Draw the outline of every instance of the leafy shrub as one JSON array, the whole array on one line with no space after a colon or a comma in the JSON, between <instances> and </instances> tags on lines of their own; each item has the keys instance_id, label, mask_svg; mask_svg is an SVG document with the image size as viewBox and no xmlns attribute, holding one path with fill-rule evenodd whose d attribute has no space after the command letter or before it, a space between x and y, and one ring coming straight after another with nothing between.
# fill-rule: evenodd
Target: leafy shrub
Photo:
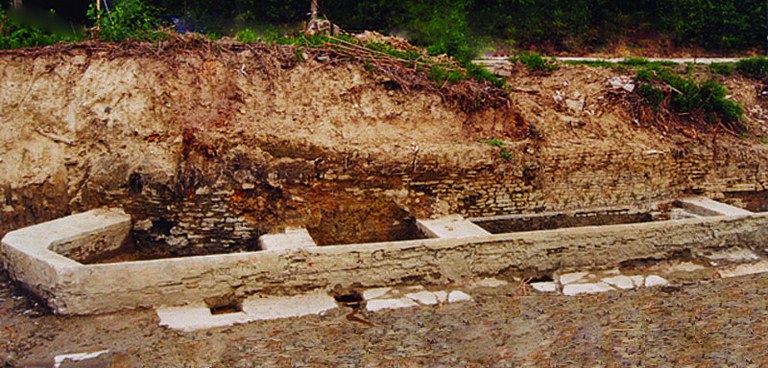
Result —
<instances>
[{"instance_id":1,"label":"leafy shrub","mask_svg":"<svg viewBox=\"0 0 768 368\"><path fill-rule=\"evenodd\" d=\"M499 77L495 75L483 67L470 62L471 63L466 64L465 67L469 76L478 80L483 81L487 81L495 86L500 88L504 86L507 81L503 78Z\"/></svg>"},{"instance_id":2,"label":"leafy shrub","mask_svg":"<svg viewBox=\"0 0 768 368\"><path fill-rule=\"evenodd\" d=\"M468 10L473 1L465 0L454 1L442 0L434 0L430 1L411 1L405 2L405 15L410 21L403 21L406 28L412 31L413 38L418 44L426 45L427 53L432 56L447 54L466 64L474 58L476 53L476 40L471 37L471 32L467 20Z\"/></svg>"},{"instance_id":3,"label":"leafy shrub","mask_svg":"<svg viewBox=\"0 0 768 368\"><path fill-rule=\"evenodd\" d=\"M51 27L45 27L46 23L50 24L54 22L50 19L40 22L30 22L25 16L15 18L8 14L0 7L0 49L13 49L37 46L44 46L53 44L64 41L76 41L82 39L82 34L75 32L65 32L59 29L54 29ZM55 18L55 14L52 10L45 18Z\"/></svg>"},{"instance_id":4,"label":"leafy shrub","mask_svg":"<svg viewBox=\"0 0 768 368\"><path fill-rule=\"evenodd\" d=\"M237 40L244 43L250 43L257 42L258 38L254 31L249 28L245 28L245 29L240 30L236 35Z\"/></svg>"},{"instance_id":5,"label":"leafy shrub","mask_svg":"<svg viewBox=\"0 0 768 368\"><path fill-rule=\"evenodd\" d=\"M547 60L537 53L524 53L510 59L510 61L515 62L519 62L525 65L528 70L534 71L538 71L551 72L555 70L559 69L559 67L554 59Z\"/></svg>"},{"instance_id":6,"label":"leafy shrub","mask_svg":"<svg viewBox=\"0 0 768 368\"><path fill-rule=\"evenodd\" d=\"M582 65L589 66L595 68L614 68L617 64L610 61L602 60L567 60L562 62L569 65Z\"/></svg>"},{"instance_id":7,"label":"leafy shrub","mask_svg":"<svg viewBox=\"0 0 768 368\"><path fill-rule=\"evenodd\" d=\"M709 120L713 122L718 120L728 123L737 123L743 118L743 108L736 102L726 98L727 94L726 88L712 79L698 84L693 78L683 78L667 69L659 71L644 69L637 74L636 81L643 83L638 86L637 92L650 106L659 106L666 97L658 93L662 90L654 86L652 82L659 82L671 87L671 102L670 107L675 111L682 113L704 112Z\"/></svg>"},{"instance_id":8,"label":"leafy shrub","mask_svg":"<svg viewBox=\"0 0 768 368\"><path fill-rule=\"evenodd\" d=\"M117 0L111 10L102 9L101 12L97 12L93 3L89 6L88 16L98 28L98 38L104 41L121 42L130 39L137 41L152 41L163 38L164 34L156 30L160 25L157 8L147 4L142 0Z\"/></svg>"},{"instance_id":9,"label":"leafy shrub","mask_svg":"<svg viewBox=\"0 0 768 368\"><path fill-rule=\"evenodd\" d=\"M428 77L432 80L436 82L436 84L441 85L446 82L452 83L456 83L462 80L466 79L466 75L459 71L453 70L449 70L444 67L440 65L432 65L428 71Z\"/></svg>"},{"instance_id":10,"label":"leafy shrub","mask_svg":"<svg viewBox=\"0 0 768 368\"><path fill-rule=\"evenodd\" d=\"M736 64L732 63L712 63L707 67L711 74L718 75L727 76L732 74L736 68Z\"/></svg>"},{"instance_id":11,"label":"leafy shrub","mask_svg":"<svg viewBox=\"0 0 768 368\"><path fill-rule=\"evenodd\" d=\"M757 57L751 58L743 59L737 62L735 68L738 72L745 76L752 78L759 79L763 79L768 77L768 58L764 57Z\"/></svg>"},{"instance_id":12,"label":"leafy shrub","mask_svg":"<svg viewBox=\"0 0 768 368\"><path fill-rule=\"evenodd\" d=\"M662 22L661 26L675 37L681 43L696 44L712 50L724 50L758 46L764 43L765 20L766 8L765 1L759 0L719 1L697 0L673 0L675 1L662 2L663 6L659 8Z\"/></svg>"},{"instance_id":13,"label":"leafy shrub","mask_svg":"<svg viewBox=\"0 0 768 368\"><path fill-rule=\"evenodd\" d=\"M626 66L645 66L651 63L648 59L635 57L633 58L626 58L618 63L621 65Z\"/></svg>"},{"instance_id":14,"label":"leafy shrub","mask_svg":"<svg viewBox=\"0 0 768 368\"><path fill-rule=\"evenodd\" d=\"M661 89L657 88L650 84L642 84L637 87L637 93L644 99L645 103L655 109L659 109L665 98L665 94Z\"/></svg>"}]
</instances>

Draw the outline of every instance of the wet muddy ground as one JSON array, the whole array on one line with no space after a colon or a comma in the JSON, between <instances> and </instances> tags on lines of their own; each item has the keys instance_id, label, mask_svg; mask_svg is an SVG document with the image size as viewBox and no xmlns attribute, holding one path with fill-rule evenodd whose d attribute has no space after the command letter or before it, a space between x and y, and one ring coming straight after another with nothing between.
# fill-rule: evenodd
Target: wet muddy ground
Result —
<instances>
[{"instance_id":1,"label":"wet muddy ground","mask_svg":"<svg viewBox=\"0 0 768 368\"><path fill-rule=\"evenodd\" d=\"M435 307L423 307L358 314L368 324L347 319L348 310L335 310L323 316L261 322L189 333L178 332L159 327L156 315L152 310L127 312L88 317L55 317L24 296L2 274L0 281L0 366L52 366L55 355L108 350L112 352L94 361L81 362L79 366L214 367L423 367L597 366L602 367L759 367L768 365L768 278L762 275L574 297L530 293L525 297L515 284L495 288L466 288L476 301Z\"/></svg>"}]
</instances>

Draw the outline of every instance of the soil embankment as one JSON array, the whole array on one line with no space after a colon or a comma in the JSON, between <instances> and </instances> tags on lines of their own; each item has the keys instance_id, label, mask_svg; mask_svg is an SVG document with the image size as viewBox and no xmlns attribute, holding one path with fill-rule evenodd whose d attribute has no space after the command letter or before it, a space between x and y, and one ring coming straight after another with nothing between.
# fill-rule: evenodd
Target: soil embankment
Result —
<instances>
[{"instance_id":1,"label":"soil embankment","mask_svg":"<svg viewBox=\"0 0 768 368\"><path fill-rule=\"evenodd\" d=\"M711 194L761 190L768 181L765 170L768 151L754 140L703 132L662 131L635 121L624 92L611 89L607 83L615 71L568 65L546 77L517 69L509 80L513 96L503 103L466 105L468 95L444 88L462 88L473 93L494 88L488 85L412 89L387 73L378 73L365 63L318 50L307 51L288 46L239 45L177 41L160 47L143 45L114 46L90 44L0 53L0 119L6 128L0 131L0 198L2 206L0 234L16 228L103 205L120 205L134 216L138 246L145 255L188 254L255 248L258 235L290 225L307 226L321 244L366 242L410 237L413 217L449 213L479 216L605 206L635 206L689 192ZM746 108L751 126L763 130L764 111L754 82L733 77L725 82Z\"/></svg>"}]
</instances>

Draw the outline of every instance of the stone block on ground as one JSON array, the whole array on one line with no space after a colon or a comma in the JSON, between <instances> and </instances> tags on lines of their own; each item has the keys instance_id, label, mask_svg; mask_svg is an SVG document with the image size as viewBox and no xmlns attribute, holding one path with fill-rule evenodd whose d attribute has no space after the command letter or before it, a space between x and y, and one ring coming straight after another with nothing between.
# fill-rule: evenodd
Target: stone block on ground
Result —
<instances>
[{"instance_id":1,"label":"stone block on ground","mask_svg":"<svg viewBox=\"0 0 768 368\"><path fill-rule=\"evenodd\" d=\"M283 234L268 234L264 235L259 238L259 245L262 250L282 250L299 249L317 247L316 243L305 228L287 228Z\"/></svg>"},{"instance_id":2,"label":"stone block on ground","mask_svg":"<svg viewBox=\"0 0 768 368\"><path fill-rule=\"evenodd\" d=\"M768 273L768 260L760 262L729 267L718 270L718 274L723 278L730 278L743 276L762 273Z\"/></svg>"},{"instance_id":3,"label":"stone block on ground","mask_svg":"<svg viewBox=\"0 0 768 368\"><path fill-rule=\"evenodd\" d=\"M491 234L484 229L459 215L458 214L431 220L416 220L417 226L428 236L432 238L450 238L454 239L487 236Z\"/></svg>"},{"instance_id":4,"label":"stone block on ground","mask_svg":"<svg viewBox=\"0 0 768 368\"><path fill-rule=\"evenodd\" d=\"M677 203L688 212L702 216L740 216L753 214L752 212L704 197L694 197L677 200Z\"/></svg>"},{"instance_id":5,"label":"stone block on ground","mask_svg":"<svg viewBox=\"0 0 768 368\"><path fill-rule=\"evenodd\" d=\"M616 290L607 284L602 282L595 282L597 283L577 284L568 284L563 287L563 294L567 296L573 296L583 294L593 294Z\"/></svg>"}]
</instances>

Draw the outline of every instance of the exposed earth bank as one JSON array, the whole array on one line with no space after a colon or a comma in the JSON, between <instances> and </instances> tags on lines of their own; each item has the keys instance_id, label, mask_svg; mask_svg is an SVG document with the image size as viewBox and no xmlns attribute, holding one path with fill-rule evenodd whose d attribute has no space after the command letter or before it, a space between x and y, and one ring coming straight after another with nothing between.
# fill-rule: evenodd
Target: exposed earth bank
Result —
<instances>
[{"instance_id":1,"label":"exposed earth bank","mask_svg":"<svg viewBox=\"0 0 768 368\"><path fill-rule=\"evenodd\" d=\"M614 206L639 206L685 193L702 193L718 198L729 192L762 191L766 182L766 148L756 140L765 133L765 102L759 99L760 83L734 76L721 79L745 107L750 139L698 129L695 124L663 129L640 120L631 94L608 85L616 70L565 65L547 76L517 67L509 80L510 98L489 84L465 83L437 86L412 82L416 71L408 71L408 82L387 69L320 50L297 49L291 46L240 45L189 40L160 45L129 45L87 44L0 53L0 117L5 125L0 134L0 234L15 228L104 205L120 205L134 216L137 242L145 256L196 254L255 248L258 236L290 225L306 226L321 245L403 239L412 236L412 218L452 213L481 216Z\"/></svg>"},{"instance_id":2,"label":"exposed earth bank","mask_svg":"<svg viewBox=\"0 0 768 368\"><path fill-rule=\"evenodd\" d=\"M487 83L432 86L410 82L369 65L320 50L301 50L291 47L187 42L161 45L77 45L0 53L0 180L0 236L9 230L104 205L121 206L134 216L135 236L143 256L184 255L255 248L258 236L291 225L306 226L321 245L397 239L410 237L413 218L452 213L481 216L601 207L644 207L653 202L692 192L763 208L768 148L758 140L766 134L766 104L761 83L735 76L720 78L745 109L749 134L743 137L707 130L693 123L661 127L641 119L633 94L609 86L618 71L566 65L547 76L516 67L508 82L512 95L504 98ZM50 366L53 355L111 349L106 366L425 366L669 366L759 366L765 363L766 279L758 276L579 297L520 294L516 284L494 289L467 288L475 303L389 311L362 316L375 325L352 322L341 309L326 316L257 323L194 333L182 333L159 328L153 311L136 311L85 317L55 317L27 297L0 272L0 366Z\"/></svg>"}]
</instances>

